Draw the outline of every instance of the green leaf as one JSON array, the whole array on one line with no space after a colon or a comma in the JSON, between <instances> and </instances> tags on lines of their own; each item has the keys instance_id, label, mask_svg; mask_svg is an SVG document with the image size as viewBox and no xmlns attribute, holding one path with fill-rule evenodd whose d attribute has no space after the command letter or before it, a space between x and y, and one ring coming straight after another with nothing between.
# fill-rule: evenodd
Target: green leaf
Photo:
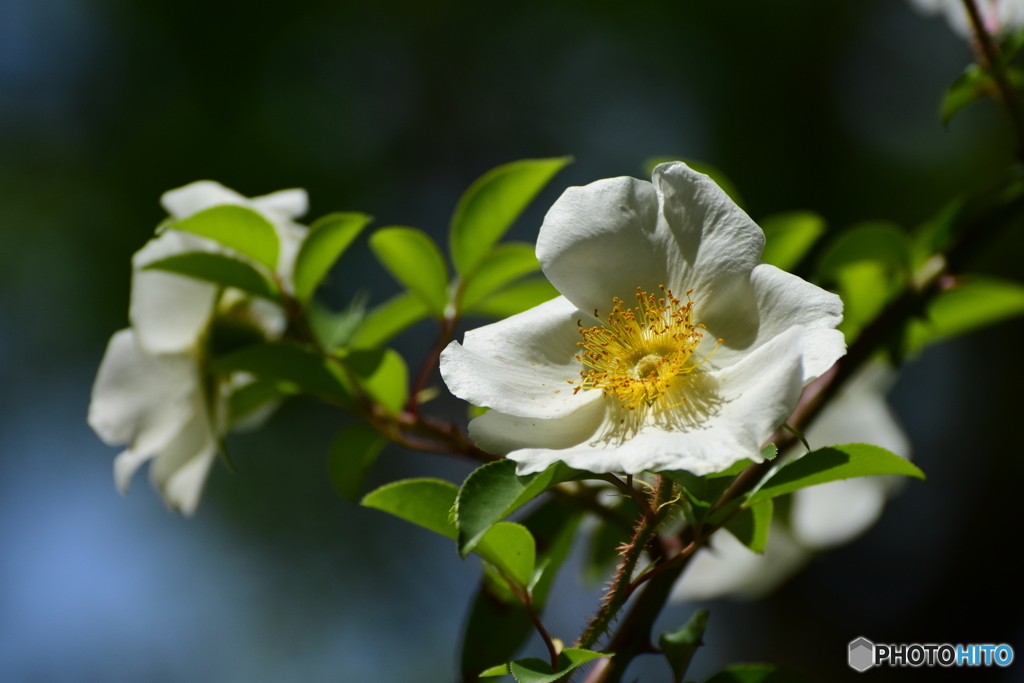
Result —
<instances>
[{"instance_id":1,"label":"green leaf","mask_svg":"<svg viewBox=\"0 0 1024 683\"><path fill-rule=\"evenodd\" d=\"M998 92L995 82L982 67L976 64L971 64L950 86L944 95L940 110L940 116L943 126L947 125L954 115L967 106L987 95L994 94Z\"/></svg>"},{"instance_id":2,"label":"green leaf","mask_svg":"<svg viewBox=\"0 0 1024 683\"><path fill-rule=\"evenodd\" d=\"M520 524L508 522L500 522L491 527L475 548L475 552L501 570L505 576L517 582L520 588L528 587L534 571L536 559L536 548L534 539L528 529Z\"/></svg>"},{"instance_id":3,"label":"green leaf","mask_svg":"<svg viewBox=\"0 0 1024 683\"><path fill-rule=\"evenodd\" d=\"M361 502L363 506L378 509L430 530L454 540L456 536L455 526L449 522L449 512L453 507L459 488L448 482L436 479L423 478L402 480L385 485L366 495Z\"/></svg>"},{"instance_id":4,"label":"green leaf","mask_svg":"<svg viewBox=\"0 0 1024 683\"><path fill-rule=\"evenodd\" d=\"M353 396L351 386L342 369L334 362L306 347L286 342L272 342L248 346L215 359L211 364L211 370L218 372L244 371L255 375L258 379L282 383L291 391L302 391L344 406L353 406Z\"/></svg>"},{"instance_id":5,"label":"green leaf","mask_svg":"<svg viewBox=\"0 0 1024 683\"><path fill-rule=\"evenodd\" d=\"M284 393L277 383L272 381L257 381L245 385L233 391L229 399L229 423L232 425L247 418L269 403L282 397Z\"/></svg>"},{"instance_id":6,"label":"green leaf","mask_svg":"<svg viewBox=\"0 0 1024 683\"><path fill-rule=\"evenodd\" d=\"M480 263L494 244L499 240L541 189L546 185L555 174L571 161L571 157L520 160L494 168L475 181L459 200L451 222L449 239L452 259L458 272L464 276L470 274Z\"/></svg>"},{"instance_id":7,"label":"green leaf","mask_svg":"<svg viewBox=\"0 0 1024 683\"><path fill-rule=\"evenodd\" d=\"M304 241L296 258L293 280L295 296L301 302L307 302L333 265L368 223L373 219L369 216L361 213L338 212L319 218L310 228L310 232Z\"/></svg>"},{"instance_id":8,"label":"green leaf","mask_svg":"<svg viewBox=\"0 0 1024 683\"><path fill-rule=\"evenodd\" d=\"M764 459L769 461L773 460L777 457L778 453L778 448L774 443L770 443L761 450L761 455Z\"/></svg>"},{"instance_id":9,"label":"green leaf","mask_svg":"<svg viewBox=\"0 0 1024 683\"><path fill-rule=\"evenodd\" d=\"M492 677L511 674L509 664L505 663L490 668L482 672L478 676L479 678Z\"/></svg>"},{"instance_id":10,"label":"green leaf","mask_svg":"<svg viewBox=\"0 0 1024 683\"><path fill-rule=\"evenodd\" d=\"M905 231L895 224L883 222L866 222L854 226L842 232L829 246L823 254L819 266L819 275L823 280L834 281L842 269L852 264L865 261L880 263L894 271L908 271L911 260L911 242Z\"/></svg>"},{"instance_id":11,"label":"green leaf","mask_svg":"<svg viewBox=\"0 0 1024 683\"><path fill-rule=\"evenodd\" d=\"M1000 93L997 83L987 71L977 64L971 64L965 70L947 90L943 99L940 111L941 120L944 126L962 109L986 96L1000 97ZM1014 88L1019 89L1024 85L1024 71L1016 67L1009 66L1006 71L1010 81ZM1020 49L1020 44L1016 43L1011 46L1011 50L1015 52Z\"/></svg>"},{"instance_id":12,"label":"green leaf","mask_svg":"<svg viewBox=\"0 0 1024 683\"><path fill-rule=\"evenodd\" d=\"M687 624L675 630L663 633L659 638L659 646L667 659L673 671L675 683L681 683L692 659L698 648L703 645L702 637L706 628L708 614L708 610L698 610Z\"/></svg>"},{"instance_id":13,"label":"green leaf","mask_svg":"<svg viewBox=\"0 0 1024 683\"><path fill-rule=\"evenodd\" d=\"M706 680L705 683L808 683L807 679L769 664L743 664L732 666Z\"/></svg>"},{"instance_id":14,"label":"green leaf","mask_svg":"<svg viewBox=\"0 0 1024 683\"><path fill-rule=\"evenodd\" d=\"M420 298L409 292L404 292L392 298L365 316L351 340L351 345L360 348L370 348L380 346L412 325L422 320L430 315L430 309Z\"/></svg>"},{"instance_id":15,"label":"green leaf","mask_svg":"<svg viewBox=\"0 0 1024 683\"><path fill-rule=\"evenodd\" d=\"M612 656L613 655L577 648L567 648L560 653L557 669L552 669L550 663L536 658L529 658L517 660L510 663L510 670L518 683L553 683L571 671L582 665L599 658Z\"/></svg>"},{"instance_id":16,"label":"green leaf","mask_svg":"<svg viewBox=\"0 0 1024 683\"><path fill-rule=\"evenodd\" d=\"M342 429L336 437L331 447L329 458L329 470L331 481L340 494L351 501L357 501L361 496L368 472L387 443L387 438L374 428L366 423L358 423Z\"/></svg>"},{"instance_id":17,"label":"green leaf","mask_svg":"<svg viewBox=\"0 0 1024 683\"><path fill-rule=\"evenodd\" d=\"M826 232L826 221L816 213L804 211L798 211L768 216L760 222L766 238L766 244L761 257L763 261L784 270L789 271L796 267L819 238Z\"/></svg>"},{"instance_id":18,"label":"green leaf","mask_svg":"<svg viewBox=\"0 0 1024 683\"><path fill-rule=\"evenodd\" d=\"M535 629L524 606L502 584L501 580L493 581L485 563L485 575L476 593L465 624L461 658L462 679L469 679L482 669L510 660ZM544 570L532 590L534 608L539 612L543 611L552 581L568 555L582 516L575 506L561 499L552 497L534 510L523 520L523 524L532 534L536 542L537 566Z\"/></svg>"},{"instance_id":19,"label":"green leaf","mask_svg":"<svg viewBox=\"0 0 1024 683\"><path fill-rule=\"evenodd\" d=\"M819 449L778 466L755 491L750 494L743 506L749 508L763 501L800 489L837 480L866 476L885 475L905 475L925 479L924 473L909 461L883 448L868 444L848 444Z\"/></svg>"},{"instance_id":20,"label":"green leaf","mask_svg":"<svg viewBox=\"0 0 1024 683\"><path fill-rule=\"evenodd\" d=\"M753 463L748 459L742 459L723 471L698 477L687 471L668 471L660 472L682 486L689 502L695 508L694 512L698 513L698 519L703 521L704 515L729 487L737 475Z\"/></svg>"},{"instance_id":21,"label":"green leaf","mask_svg":"<svg viewBox=\"0 0 1024 683\"><path fill-rule=\"evenodd\" d=\"M536 278L515 283L501 289L485 298L466 310L466 314L490 317L503 318L523 312L552 299L559 296L559 292L546 279Z\"/></svg>"},{"instance_id":22,"label":"green leaf","mask_svg":"<svg viewBox=\"0 0 1024 683\"><path fill-rule=\"evenodd\" d=\"M736 186L725 173L716 167L700 161L667 156L649 158L644 164L646 176L652 177L654 168L662 163L677 161L683 161L693 170L708 176L740 207L744 207L744 201Z\"/></svg>"},{"instance_id":23,"label":"green leaf","mask_svg":"<svg viewBox=\"0 0 1024 683\"><path fill-rule=\"evenodd\" d=\"M424 232L415 228L395 226L379 229L372 234L369 240L370 247L380 261L398 281L422 300L436 317L444 318L447 303L448 271L442 254L436 243Z\"/></svg>"},{"instance_id":24,"label":"green leaf","mask_svg":"<svg viewBox=\"0 0 1024 683\"><path fill-rule=\"evenodd\" d=\"M364 391L391 414L400 413L408 398L408 371L403 359L396 351L389 349L352 350L344 356L343 363L353 374Z\"/></svg>"},{"instance_id":25,"label":"green leaf","mask_svg":"<svg viewBox=\"0 0 1024 683\"><path fill-rule=\"evenodd\" d=\"M535 246L525 243L510 242L501 244L486 254L476 269L466 278L460 302L460 310L465 310L512 282L540 269L540 264L535 255Z\"/></svg>"},{"instance_id":26,"label":"green leaf","mask_svg":"<svg viewBox=\"0 0 1024 683\"><path fill-rule=\"evenodd\" d=\"M516 462L505 459L483 465L470 474L460 490L455 509L460 556L465 557L471 552L492 526L520 507L556 484L569 480L582 474L558 462L540 473L520 477L515 474Z\"/></svg>"},{"instance_id":27,"label":"green leaf","mask_svg":"<svg viewBox=\"0 0 1024 683\"><path fill-rule=\"evenodd\" d=\"M191 252L173 256L153 262L145 266L142 270L158 270L175 273L207 281L227 287L235 287L251 294L277 302L281 302L281 292L275 284L251 265L235 258L219 254L203 252Z\"/></svg>"},{"instance_id":28,"label":"green leaf","mask_svg":"<svg viewBox=\"0 0 1024 683\"><path fill-rule=\"evenodd\" d=\"M279 251L279 240L274 226L258 212L245 207L232 205L221 205L204 210L184 219L173 222L167 228L188 232L211 239L244 255L262 264L272 271L276 271Z\"/></svg>"},{"instance_id":29,"label":"green leaf","mask_svg":"<svg viewBox=\"0 0 1024 683\"><path fill-rule=\"evenodd\" d=\"M735 537L754 552L763 555L768 539L769 529L774 507L770 498L748 508L744 508L724 525Z\"/></svg>"},{"instance_id":30,"label":"green leaf","mask_svg":"<svg viewBox=\"0 0 1024 683\"><path fill-rule=\"evenodd\" d=\"M358 291L346 309L339 312L333 312L315 303L311 303L306 310L306 315L310 330L317 342L321 347L332 351L336 351L346 346L360 327L365 316L365 307L368 296L362 291Z\"/></svg>"},{"instance_id":31,"label":"green leaf","mask_svg":"<svg viewBox=\"0 0 1024 683\"><path fill-rule=\"evenodd\" d=\"M366 495L361 502L363 506L379 509L454 540L456 536L455 526L450 522L449 513L455 504L458 488L451 483L441 480L424 478L404 480L385 485ZM528 584L533 573L536 555L535 541L529 531L524 526L513 523L503 522L494 526L479 544L476 552L482 557L524 587Z\"/></svg>"},{"instance_id":32,"label":"green leaf","mask_svg":"<svg viewBox=\"0 0 1024 683\"><path fill-rule=\"evenodd\" d=\"M974 331L993 324L1024 314L1024 286L1016 282L991 278L970 278L954 288L938 293L928 305L925 320L916 322L909 330L907 344L909 351L915 352L934 342Z\"/></svg>"}]
</instances>

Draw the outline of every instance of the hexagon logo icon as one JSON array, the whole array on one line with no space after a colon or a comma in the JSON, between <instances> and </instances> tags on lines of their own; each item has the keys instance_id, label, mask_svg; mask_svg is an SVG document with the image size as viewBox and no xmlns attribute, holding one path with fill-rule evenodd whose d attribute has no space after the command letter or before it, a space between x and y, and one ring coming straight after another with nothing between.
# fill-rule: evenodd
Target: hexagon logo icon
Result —
<instances>
[{"instance_id":1,"label":"hexagon logo icon","mask_svg":"<svg viewBox=\"0 0 1024 683\"><path fill-rule=\"evenodd\" d=\"M862 637L860 637L849 643L848 662L850 667L859 672L863 672L872 667L874 663L874 644L870 641Z\"/></svg>"}]
</instances>

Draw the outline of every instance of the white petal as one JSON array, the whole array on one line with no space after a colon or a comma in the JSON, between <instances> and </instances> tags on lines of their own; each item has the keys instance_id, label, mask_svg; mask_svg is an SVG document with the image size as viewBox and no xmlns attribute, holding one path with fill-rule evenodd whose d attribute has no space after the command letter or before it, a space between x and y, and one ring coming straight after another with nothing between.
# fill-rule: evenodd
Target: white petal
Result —
<instances>
[{"instance_id":1,"label":"white petal","mask_svg":"<svg viewBox=\"0 0 1024 683\"><path fill-rule=\"evenodd\" d=\"M796 491L794 495L790 521L794 534L801 544L811 549L820 550L837 546L849 542L874 524L881 515L885 502L884 484L874 477L836 481Z\"/></svg>"},{"instance_id":2,"label":"white petal","mask_svg":"<svg viewBox=\"0 0 1024 683\"><path fill-rule=\"evenodd\" d=\"M193 358L182 355L149 355L138 350L132 330L122 330L111 338L93 386L88 422L104 442L110 445L131 444L135 456L124 456L126 460L136 457L143 458L161 449L175 437L196 411L200 386L198 370Z\"/></svg>"},{"instance_id":3,"label":"white petal","mask_svg":"<svg viewBox=\"0 0 1024 683\"><path fill-rule=\"evenodd\" d=\"M168 231L149 242L133 256L133 272L129 316L140 346L152 353L178 353L194 348L212 315L217 289L215 284L168 272L140 270L145 265L172 256L191 251L223 252L224 250L208 240L176 231Z\"/></svg>"},{"instance_id":4,"label":"white petal","mask_svg":"<svg viewBox=\"0 0 1024 683\"><path fill-rule=\"evenodd\" d=\"M463 344L452 342L441 355L440 371L452 394L475 405L493 408L505 414L526 417L553 418L568 414L599 397L599 392L581 391L575 394L568 380L578 380L581 364L574 357L579 350L577 344L581 339L576 322L582 318L585 324L593 324L593 319L577 309L562 296L525 312L496 323L467 332Z\"/></svg>"},{"instance_id":5,"label":"white petal","mask_svg":"<svg viewBox=\"0 0 1024 683\"><path fill-rule=\"evenodd\" d=\"M793 411L802 389L800 355L802 348L801 327L794 327L729 368L711 374L718 382L718 408L696 426L678 431L668 431L652 424L645 427L637 435L621 444L591 440L563 449L528 447L510 452L507 457L518 462L517 473L521 475L541 471L556 461L561 461L572 467L593 472L623 472L635 474L645 470L687 470L698 475L724 470L734 463L745 458L760 462L760 446Z\"/></svg>"},{"instance_id":6,"label":"white petal","mask_svg":"<svg viewBox=\"0 0 1024 683\"><path fill-rule=\"evenodd\" d=\"M245 205L249 203L245 197L215 181L205 180L191 183L182 187L167 192L162 195L160 202L164 209L173 217L180 220L211 207L225 204L238 205Z\"/></svg>"},{"instance_id":7,"label":"white petal","mask_svg":"<svg viewBox=\"0 0 1024 683\"><path fill-rule=\"evenodd\" d=\"M295 188L275 192L267 195L255 197L250 200L252 206L258 210L270 214L277 214L284 219L296 219L306 214L309 205L308 194L305 189Z\"/></svg>"},{"instance_id":8,"label":"white petal","mask_svg":"<svg viewBox=\"0 0 1024 683\"><path fill-rule=\"evenodd\" d=\"M469 422L469 434L479 447L490 453L503 454L513 450L531 447L554 449L567 448L594 438L603 425L608 405L607 399L591 401L573 412L558 418L548 419L507 415L493 409Z\"/></svg>"},{"instance_id":9,"label":"white petal","mask_svg":"<svg viewBox=\"0 0 1024 683\"><path fill-rule=\"evenodd\" d=\"M814 448L856 442L877 445L904 457L911 455L911 442L898 424L885 399L885 393L895 380L895 371L886 363L874 362L850 379L843 391L823 411L807 432L808 440ZM890 477L868 477L835 482L798 491L794 495L791 525L798 541L809 548L822 549L847 543L878 521L884 506L886 497L899 481Z\"/></svg>"},{"instance_id":10,"label":"white petal","mask_svg":"<svg viewBox=\"0 0 1024 683\"><path fill-rule=\"evenodd\" d=\"M846 347L843 334L834 328L842 321L843 304L838 296L768 264L759 264L750 274L752 303L740 304L734 300L725 305L712 299L707 307L697 307L696 314L699 320L707 326L712 337L725 339L713 361L720 366L727 366L794 325L804 325L804 348L803 352L804 384L808 383L829 369L845 353ZM735 312L740 305L756 311L752 316L738 316Z\"/></svg>"},{"instance_id":11,"label":"white petal","mask_svg":"<svg viewBox=\"0 0 1024 683\"><path fill-rule=\"evenodd\" d=\"M746 281L749 273L759 263L764 244L763 232L710 177L695 171L680 161L656 166L652 179L658 198L661 214L674 242L674 258L670 259L670 284L680 296L686 289L693 288L698 301L726 297L738 284Z\"/></svg>"},{"instance_id":12,"label":"white petal","mask_svg":"<svg viewBox=\"0 0 1024 683\"><path fill-rule=\"evenodd\" d=\"M217 452L217 443L205 409L196 412L172 442L168 444L154 460L150 467L150 480L161 493L168 505L186 515L191 514L196 508L210 468Z\"/></svg>"},{"instance_id":13,"label":"white petal","mask_svg":"<svg viewBox=\"0 0 1024 683\"><path fill-rule=\"evenodd\" d=\"M651 184L633 178L622 177L597 181L586 186L568 188L550 209L545 217L537 242L537 255L546 276L564 296L582 310L592 312L597 308L606 317L615 296L629 303L634 302L637 286L654 293L659 285L669 284L663 235L657 235L658 211L657 198Z\"/></svg>"},{"instance_id":14,"label":"white petal","mask_svg":"<svg viewBox=\"0 0 1024 683\"><path fill-rule=\"evenodd\" d=\"M137 470L146 462L156 456L156 452L153 451L145 452L134 451L130 448L117 455L114 461L114 478L116 487L123 496L129 492L131 480Z\"/></svg>"},{"instance_id":15,"label":"white petal","mask_svg":"<svg viewBox=\"0 0 1024 683\"><path fill-rule=\"evenodd\" d=\"M671 599L676 602L708 600L728 596L744 599L756 599L771 592L808 561L810 554L800 548L780 525L772 523L769 533L769 542L763 555L755 554L728 532L719 532L712 537L709 548L699 550L675 587Z\"/></svg>"}]
</instances>

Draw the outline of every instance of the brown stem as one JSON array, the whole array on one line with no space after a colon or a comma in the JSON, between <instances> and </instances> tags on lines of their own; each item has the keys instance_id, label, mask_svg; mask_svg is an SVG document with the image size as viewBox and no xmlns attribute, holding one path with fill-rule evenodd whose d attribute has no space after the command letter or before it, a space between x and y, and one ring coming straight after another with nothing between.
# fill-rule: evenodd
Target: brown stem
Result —
<instances>
[{"instance_id":1,"label":"brown stem","mask_svg":"<svg viewBox=\"0 0 1024 683\"><path fill-rule=\"evenodd\" d=\"M456 322L455 318L442 318L439 322L440 329L437 341L422 365L415 381L411 388L405 410L418 417L419 411L418 395L424 390L439 362L441 354L452 338Z\"/></svg>"}]
</instances>

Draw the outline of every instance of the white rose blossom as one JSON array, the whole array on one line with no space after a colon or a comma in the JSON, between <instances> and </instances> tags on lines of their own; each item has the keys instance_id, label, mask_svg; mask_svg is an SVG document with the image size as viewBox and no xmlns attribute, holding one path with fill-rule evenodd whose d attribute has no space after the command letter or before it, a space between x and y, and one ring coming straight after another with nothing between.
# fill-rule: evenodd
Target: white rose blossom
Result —
<instances>
[{"instance_id":1,"label":"white rose blossom","mask_svg":"<svg viewBox=\"0 0 1024 683\"><path fill-rule=\"evenodd\" d=\"M708 177L679 162L657 166L651 183L623 176L568 189L550 209L538 234L537 253L544 273L563 296L507 319L466 333L463 345L453 341L442 354L441 373L457 397L493 409L472 421L469 432L481 448L517 461L519 475L541 471L556 461L591 472L637 472L684 469L698 475L720 471L745 458L761 462L760 446L793 411L802 389L846 352L842 334L833 328L841 321L842 303L837 296L759 260L765 240L761 229Z\"/></svg>"},{"instance_id":2,"label":"white rose blossom","mask_svg":"<svg viewBox=\"0 0 1024 683\"><path fill-rule=\"evenodd\" d=\"M673 599L677 601L707 600L727 596L754 600L771 592L808 562L815 552L843 545L860 535L876 522L881 515L886 499L898 487L898 480L890 477L864 477L832 482L794 492L787 523L772 522L765 554L755 554L728 532L719 532L711 538L710 547L699 550L674 590ZM911 443L889 408L885 395L897 376L894 369L885 363L876 362L861 370L823 411L806 435L811 447L857 442L881 446L907 459L911 454ZM781 458L797 457L795 453L784 453Z\"/></svg>"},{"instance_id":3,"label":"white rose blossom","mask_svg":"<svg viewBox=\"0 0 1024 683\"><path fill-rule=\"evenodd\" d=\"M997 35L1003 31L1024 26L1024 0L975 0L986 31L992 35ZM947 21L956 33L965 38L973 37L974 31L968 14L962 0L911 0L911 4L923 14L944 14Z\"/></svg>"},{"instance_id":4,"label":"white rose blossom","mask_svg":"<svg viewBox=\"0 0 1024 683\"><path fill-rule=\"evenodd\" d=\"M151 240L134 255L130 310L131 327L116 333L110 340L93 387L88 422L107 445L128 445L114 462L115 484L126 494L134 472L151 459L150 479L169 506L187 515L194 513L221 438L229 431L227 402L232 392L252 379L238 373L210 388L203 373L204 341L215 314L225 314L239 318L270 340L281 336L287 320L278 305L229 288L224 290L211 283L168 272L143 269L147 264L185 252L234 253L214 242L189 233L169 230ZM304 190L286 190L250 200L213 181L200 181L163 194L160 202L173 219L183 219L205 209L224 204L245 206L257 211L273 224L281 244L277 275L287 291L291 286L291 272L306 229L292 221L307 211L308 199ZM258 410L253 418L266 417L268 410Z\"/></svg>"}]
</instances>

